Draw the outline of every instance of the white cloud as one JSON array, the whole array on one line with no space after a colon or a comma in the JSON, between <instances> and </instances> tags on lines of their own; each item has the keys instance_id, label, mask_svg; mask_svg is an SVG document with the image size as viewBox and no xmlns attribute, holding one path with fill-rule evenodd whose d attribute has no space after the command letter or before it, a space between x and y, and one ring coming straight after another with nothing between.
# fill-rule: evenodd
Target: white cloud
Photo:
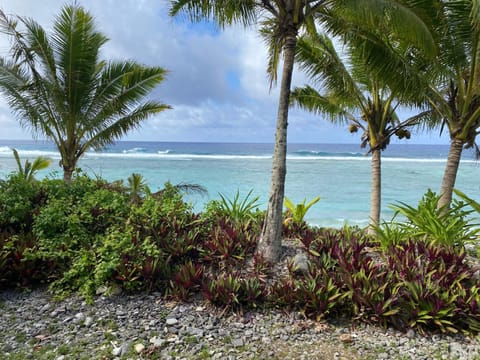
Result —
<instances>
[{"instance_id":1,"label":"white cloud","mask_svg":"<svg viewBox=\"0 0 480 360\"><path fill-rule=\"evenodd\" d=\"M255 29L245 29L239 26L216 31L207 25L191 25L185 17L173 18L168 16L168 0L84 0L80 3L93 14L100 30L111 39L102 51L106 59L120 59L129 58L146 64L161 66L169 70L167 80L153 93L154 97L173 106L173 110L166 111L154 118L146 121L141 128L127 137L133 140L208 141L263 141L272 142L277 110L278 87L269 91L269 81L266 73L267 53L265 46ZM322 121L317 117L298 110L293 110L290 120L289 139L294 142L357 142L345 130ZM6 13L32 17L49 30L54 18L64 4L64 0L3 0L1 6ZM13 118L4 102L0 99L0 138L30 138L28 131L23 130ZM304 74L295 71L293 85L303 85L306 81ZM4 54L8 47L6 39L0 35L0 53Z\"/></svg>"}]
</instances>

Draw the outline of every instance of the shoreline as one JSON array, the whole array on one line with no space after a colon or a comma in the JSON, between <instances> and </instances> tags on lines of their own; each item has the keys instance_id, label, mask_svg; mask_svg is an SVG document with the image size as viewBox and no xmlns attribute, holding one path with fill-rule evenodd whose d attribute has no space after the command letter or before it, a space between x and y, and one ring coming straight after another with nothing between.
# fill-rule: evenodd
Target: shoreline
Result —
<instances>
[{"instance_id":1,"label":"shoreline","mask_svg":"<svg viewBox=\"0 0 480 360\"><path fill-rule=\"evenodd\" d=\"M131 295L120 294L112 297L96 296L92 305L88 305L81 297L73 296L55 302L45 289L40 288L27 293L16 290L0 290L0 327L5 330L0 338L0 348L6 359L119 359L124 358L147 359L325 359L477 359L480 352L480 341L476 338L437 334L422 336L412 330L405 333L369 325L338 321L314 321L306 319L298 312L286 312L275 309L259 309L242 313L233 313L214 307L200 300L189 302L169 302L156 293Z\"/></svg>"}]
</instances>

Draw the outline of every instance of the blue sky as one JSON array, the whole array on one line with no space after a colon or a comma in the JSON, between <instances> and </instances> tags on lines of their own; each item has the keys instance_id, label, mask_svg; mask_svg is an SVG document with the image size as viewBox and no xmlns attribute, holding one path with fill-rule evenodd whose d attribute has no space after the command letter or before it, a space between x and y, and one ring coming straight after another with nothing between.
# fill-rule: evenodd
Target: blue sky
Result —
<instances>
[{"instance_id":1,"label":"blue sky","mask_svg":"<svg viewBox=\"0 0 480 360\"><path fill-rule=\"evenodd\" d=\"M147 120L140 129L128 135L125 140L172 141L273 142L277 108L278 88L269 90L269 83L266 73L266 51L262 41L254 30L234 27L219 31L208 24L191 24L184 17L173 19L168 16L168 0L84 0L78 2L93 14L97 21L98 28L111 39L104 47L104 59L132 59L146 64L161 66L169 70L168 79L151 95L174 108ZM345 125L335 126L317 116L295 109L290 112L289 129L289 143L360 143L359 134L351 135ZM32 17L47 29L64 2L57 0L2 0L1 7L6 13ZM31 139L31 132L19 126L4 100L0 97L0 139ZM446 138L440 139L438 133L415 135L409 143L447 143ZM293 85L301 86L307 81L301 72L294 72ZM0 36L0 54L5 55L8 49L8 42Z\"/></svg>"}]
</instances>

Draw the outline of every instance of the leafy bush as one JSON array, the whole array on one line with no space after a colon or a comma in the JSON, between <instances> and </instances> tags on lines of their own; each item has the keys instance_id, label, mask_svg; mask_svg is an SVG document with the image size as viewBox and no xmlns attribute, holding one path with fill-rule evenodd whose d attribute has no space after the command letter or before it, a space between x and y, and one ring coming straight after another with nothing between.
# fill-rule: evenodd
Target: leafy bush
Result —
<instances>
[{"instance_id":1,"label":"leafy bush","mask_svg":"<svg viewBox=\"0 0 480 360\"><path fill-rule=\"evenodd\" d=\"M319 195L311 200L306 204L307 199L303 199L303 202L296 204L293 203L289 198L285 197L285 206L287 209L286 219L285 220L286 224L292 223L298 226L303 226L305 223L305 216L310 208L321 200Z\"/></svg>"},{"instance_id":2,"label":"leafy bush","mask_svg":"<svg viewBox=\"0 0 480 360\"><path fill-rule=\"evenodd\" d=\"M315 234L311 233L302 243L310 258L311 272L302 278L285 279L273 287L272 294L281 304L289 306L302 306L310 316L320 316L328 303L332 308L341 306L344 313L352 312L356 319L394 326L400 329L416 328L421 331L465 332L478 332L480 328L480 310L479 281L473 277L473 270L465 261L465 251L450 246L438 245L434 242L408 239L393 246L385 246L380 253L370 246L370 239L362 233L344 229L339 231L319 231ZM325 286L329 280L334 296L330 304L324 288L314 286L319 282ZM299 284L308 284L303 286L300 299L295 296L300 290Z\"/></svg>"},{"instance_id":3,"label":"leafy bush","mask_svg":"<svg viewBox=\"0 0 480 360\"><path fill-rule=\"evenodd\" d=\"M55 279L58 275L55 263L48 261L44 261L40 259L28 259L28 252L35 247L35 239L31 232L12 235L4 232L0 234L0 284L2 283L6 286L33 286L39 283L47 283Z\"/></svg>"},{"instance_id":4,"label":"leafy bush","mask_svg":"<svg viewBox=\"0 0 480 360\"><path fill-rule=\"evenodd\" d=\"M178 266L174 274L173 278L170 282L170 289L171 287L170 295L175 298L181 300L186 300L191 294L200 289L203 281L205 269L203 265L193 263L191 260L185 263Z\"/></svg>"},{"instance_id":5,"label":"leafy bush","mask_svg":"<svg viewBox=\"0 0 480 360\"><path fill-rule=\"evenodd\" d=\"M414 238L430 241L436 244L463 248L464 244L475 239L480 230L480 228L469 221L468 216L473 212L470 210L464 210L467 204L460 201L454 200L450 207L445 206L438 209L438 205L440 197L430 190L429 190L419 203L417 209L404 203L390 207L397 213L405 216L407 222L398 224L403 227L410 236Z\"/></svg>"},{"instance_id":6,"label":"leafy bush","mask_svg":"<svg viewBox=\"0 0 480 360\"><path fill-rule=\"evenodd\" d=\"M128 209L126 196L115 191L100 188L82 192L79 188L84 190L88 188L77 184L73 181L71 187L54 186L60 196L56 197L49 196L45 205L36 217L32 232L38 240L37 247L30 257L56 261L61 272L71 267L76 257L91 256L83 252L92 250L95 246L95 242L104 235L109 228L115 224L124 222Z\"/></svg>"},{"instance_id":7,"label":"leafy bush","mask_svg":"<svg viewBox=\"0 0 480 360\"><path fill-rule=\"evenodd\" d=\"M344 300L347 294L340 288L332 275L326 268L314 266L310 267L308 273L304 275L300 275L296 273L290 263L289 270L289 276L274 283L271 290L270 299L271 304L279 306L286 306L292 308L301 309L306 316L318 319L325 317L334 311L344 307Z\"/></svg>"},{"instance_id":8,"label":"leafy bush","mask_svg":"<svg viewBox=\"0 0 480 360\"><path fill-rule=\"evenodd\" d=\"M411 232L411 228L403 225L398 222L394 218L389 222L383 222L375 226L375 240L383 251L387 251L391 247L398 246L408 241L412 236Z\"/></svg>"},{"instance_id":9,"label":"leafy bush","mask_svg":"<svg viewBox=\"0 0 480 360\"><path fill-rule=\"evenodd\" d=\"M6 180L0 182L0 229L13 234L21 232L27 232L31 230L34 215L38 208L43 203L41 188L36 184L28 181L22 177L15 174L10 174Z\"/></svg>"},{"instance_id":10,"label":"leafy bush","mask_svg":"<svg viewBox=\"0 0 480 360\"><path fill-rule=\"evenodd\" d=\"M257 243L257 239L260 229L258 224L251 221L242 223L234 222L224 218L218 218L210 230L208 236L199 248L201 253L202 261L208 263L214 268L223 270L242 266L249 257L253 256Z\"/></svg>"},{"instance_id":11,"label":"leafy bush","mask_svg":"<svg viewBox=\"0 0 480 360\"><path fill-rule=\"evenodd\" d=\"M51 162L51 159L41 156L37 157L32 163L27 159L22 167L20 158L18 153L16 149L13 149L13 153L17 164L17 171L16 176L25 180L28 182L32 182L35 180L34 175L39 171L48 168Z\"/></svg>"},{"instance_id":12,"label":"leafy bush","mask_svg":"<svg viewBox=\"0 0 480 360\"><path fill-rule=\"evenodd\" d=\"M220 200L211 200L206 206L206 218L225 217L235 222L254 221L258 221L258 219L262 213L258 210L259 205L258 202L259 198L258 196L252 197L253 190L250 190L242 200L240 197L240 193L238 189L233 199L229 199L220 193Z\"/></svg>"},{"instance_id":13,"label":"leafy bush","mask_svg":"<svg viewBox=\"0 0 480 360\"><path fill-rule=\"evenodd\" d=\"M214 304L231 308L255 307L266 299L268 293L266 283L257 277L243 275L239 272L223 272L215 276L207 276L204 281L202 289L202 293L206 299Z\"/></svg>"}]
</instances>

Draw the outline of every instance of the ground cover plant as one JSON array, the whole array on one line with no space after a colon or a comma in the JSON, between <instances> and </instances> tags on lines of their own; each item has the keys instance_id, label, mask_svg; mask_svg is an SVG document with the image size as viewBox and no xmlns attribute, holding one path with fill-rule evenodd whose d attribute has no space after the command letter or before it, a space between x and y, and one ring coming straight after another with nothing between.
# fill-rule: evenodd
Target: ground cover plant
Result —
<instances>
[{"instance_id":1,"label":"ground cover plant","mask_svg":"<svg viewBox=\"0 0 480 360\"><path fill-rule=\"evenodd\" d=\"M438 196L429 191L416 207L401 204L395 206L408 219L398 224L395 219L378 227L376 236L371 236L363 229L347 226L342 229L328 229L313 227L302 221L294 226L288 221L284 223L283 236L290 241L295 251L305 254L308 270L297 268L292 258L274 267L255 253L263 217L250 192L243 198L237 193L232 200L224 196L220 201L212 200L201 213L195 213L190 205L183 200L182 187L167 183L161 191L152 193L136 174L125 183L118 181L112 183L77 172L70 183L48 177L40 181L31 181L15 172L0 182L0 283L2 287L13 286L28 287L46 283L52 292L62 296L76 291L90 301L98 293L158 291L167 297L185 301L199 296L224 309L240 309L260 307L275 307L300 310L308 317L317 319L346 316L354 320L395 327L404 330L412 328L424 332L454 332L476 333L480 331L480 283L475 274L476 268L467 259L465 244L474 242L477 234L466 195L447 210L437 209ZM236 212L234 217L229 216L228 210Z\"/></svg>"}]
</instances>

